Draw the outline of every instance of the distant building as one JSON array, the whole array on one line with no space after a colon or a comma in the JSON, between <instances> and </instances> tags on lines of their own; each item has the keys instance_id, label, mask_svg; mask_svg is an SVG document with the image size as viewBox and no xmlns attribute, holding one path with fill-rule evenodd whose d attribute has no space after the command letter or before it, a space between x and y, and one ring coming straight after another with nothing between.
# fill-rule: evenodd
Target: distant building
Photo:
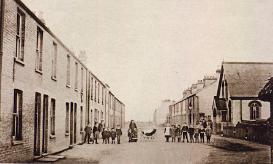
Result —
<instances>
[{"instance_id":1,"label":"distant building","mask_svg":"<svg viewBox=\"0 0 273 164\"><path fill-rule=\"evenodd\" d=\"M185 123L191 126L195 127L198 122L202 119L206 119L207 120L211 119L212 113L211 107L212 105L212 99L215 94L217 87L217 78L213 76L205 76L203 79L194 84L183 92L183 98L179 101L176 102L169 106L171 121L170 120L171 124L180 124L180 125Z\"/></svg>"},{"instance_id":2,"label":"distant building","mask_svg":"<svg viewBox=\"0 0 273 164\"><path fill-rule=\"evenodd\" d=\"M263 102L258 99L258 94L263 87L265 82L273 73L273 63L246 62L223 62L221 67L218 85L216 95L214 98L213 107L213 113L214 131L217 133L221 133L227 127L235 127L238 123L259 121L268 119L270 115L270 102Z\"/></svg>"},{"instance_id":3,"label":"distant building","mask_svg":"<svg viewBox=\"0 0 273 164\"><path fill-rule=\"evenodd\" d=\"M153 119L154 119L153 121L155 125L161 125L165 124L167 120L166 119L167 116L169 111L169 105L173 102L170 100L164 100L160 103L162 104L154 111L154 115Z\"/></svg>"}]
</instances>

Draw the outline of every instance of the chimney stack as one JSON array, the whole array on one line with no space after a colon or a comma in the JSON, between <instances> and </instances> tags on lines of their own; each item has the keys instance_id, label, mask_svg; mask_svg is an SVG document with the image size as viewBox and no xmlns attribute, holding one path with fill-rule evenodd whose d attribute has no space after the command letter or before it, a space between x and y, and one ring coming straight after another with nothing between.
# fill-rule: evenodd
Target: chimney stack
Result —
<instances>
[{"instance_id":1,"label":"chimney stack","mask_svg":"<svg viewBox=\"0 0 273 164\"><path fill-rule=\"evenodd\" d=\"M204 76L203 82L204 80L204 85L205 87L211 84L216 81L217 81L217 78L214 76Z\"/></svg>"},{"instance_id":2,"label":"chimney stack","mask_svg":"<svg viewBox=\"0 0 273 164\"><path fill-rule=\"evenodd\" d=\"M203 80L198 80L197 85L197 90L199 90L203 88L204 88L204 84Z\"/></svg>"}]
</instances>

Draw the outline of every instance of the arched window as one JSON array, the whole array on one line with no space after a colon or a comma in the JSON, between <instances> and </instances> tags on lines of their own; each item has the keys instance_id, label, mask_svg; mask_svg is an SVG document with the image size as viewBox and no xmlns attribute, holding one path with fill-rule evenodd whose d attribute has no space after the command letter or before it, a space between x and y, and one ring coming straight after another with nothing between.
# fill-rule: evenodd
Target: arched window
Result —
<instances>
[{"instance_id":1,"label":"arched window","mask_svg":"<svg viewBox=\"0 0 273 164\"><path fill-rule=\"evenodd\" d=\"M252 101L249 103L250 113L250 120L260 119L260 115L261 109L262 106L260 102L256 101Z\"/></svg>"}]
</instances>

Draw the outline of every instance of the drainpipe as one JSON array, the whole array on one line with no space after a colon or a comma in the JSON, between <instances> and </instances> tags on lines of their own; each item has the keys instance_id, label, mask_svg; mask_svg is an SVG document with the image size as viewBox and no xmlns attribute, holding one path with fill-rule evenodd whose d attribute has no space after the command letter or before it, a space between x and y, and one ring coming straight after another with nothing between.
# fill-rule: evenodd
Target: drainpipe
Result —
<instances>
[{"instance_id":1,"label":"drainpipe","mask_svg":"<svg viewBox=\"0 0 273 164\"><path fill-rule=\"evenodd\" d=\"M114 112L113 116L114 115L113 128L116 126L116 100L114 98L114 111L113 114Z\"/></svg>"},{"instance_id":2,"label":"drainpipe","mask_svg":"<svg viewBox=\"0 0 273 164\"><path fill-rule=\"evenodd\" d=\"M1 6L0 21L0 75L2 75L2 64L3 48L3 38L4 24L4 20L5 0L1 0ZM0 93L1 91L1 86L2 88L1 84L2 80L1 77L3 76L0 76ZM1 93L0 96L0 103L2 99L1 98ZM0 107L0 115L1 113L1 105ZM1 120L1 114L0 116L0 122Z\"/></svg>"},{"instance_id":3,"label":"drainpipe","mask_svg":"<svg viewBox=\"0 0 273 164\"><path fill-rule=\"evenodd\" d=\"M270 123L269 127L270 125L270 130L271 136L270 134L271 137L270 138L271 142L270 147L270 153L271 151L270 156L270 160L272 164L273 162L272 158L273 156L273 143L272 138L273 130L272 126L273 128L273 99L271 96L270 98L270 118L269 119Z\"/></svg>"}]
</instances>

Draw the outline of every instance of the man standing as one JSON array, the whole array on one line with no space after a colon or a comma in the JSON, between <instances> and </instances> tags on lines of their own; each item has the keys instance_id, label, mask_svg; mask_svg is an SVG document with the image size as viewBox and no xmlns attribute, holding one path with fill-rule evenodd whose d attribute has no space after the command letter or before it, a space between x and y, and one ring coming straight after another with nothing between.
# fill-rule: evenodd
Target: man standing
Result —
<instances>
[{"instance_id":1,"label":"man standing","mask_svg":"<svg viewBox=\"0 0 273 164\"><path fill-rule=\"evenodd\" d=\"M117 137L117 144L120 144L120 138L122 134L122 131L120 125L117 125L116 131Z\"/></svg>"},{"instance_id":2,"label":"man standing","mask_svg":"<svg viewBox=\"0 0 273 164\"><path fill-rule=\"evenodd\" d=\"M182 128L183 139L183 143L186 137L187 143L189 142L188 139L188 133L187 135L188 131L188 127L186 123L185 122Z\"/></svg>"},{"instance_id":3,"label":"man standing","mask_svg":"<svg viewBox=\"0 0 273 164\"><path fill-rule=\"evenodd\" d=\"M85 131L85 135L84 144L86 142L86 138L89 145L90 143L90 139L92 131L92 128L90 123L88 123L84 130Z\"/></svg>"}]
</instances>

